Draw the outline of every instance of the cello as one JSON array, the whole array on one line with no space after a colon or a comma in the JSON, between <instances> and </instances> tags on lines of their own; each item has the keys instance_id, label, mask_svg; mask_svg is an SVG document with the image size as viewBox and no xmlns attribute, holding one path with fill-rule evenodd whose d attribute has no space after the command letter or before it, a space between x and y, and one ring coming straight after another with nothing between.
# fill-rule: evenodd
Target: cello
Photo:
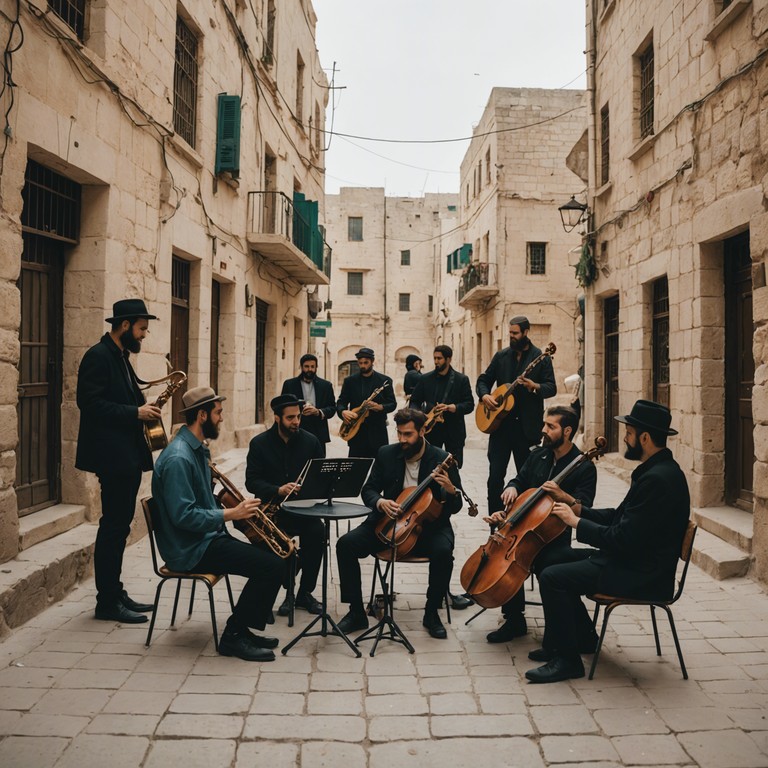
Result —
<instances>
[{"instance_id":1,"label":"cello","mask_svg":"<svg viewBox=\"0 0 768 768\"><path fill-rule=\"evenodd\" d=\"M556 515L550 514L555 502L542 488L531 488L518 496L504 521L492 532L487 542L471 555L461 570L460 579L463 589L483 608L493 608L501 606L514 596L530 573L535 557L545 545L551 542L566 529L566 525ZM607 440L603 437L596 437L594 448L578 456L563 469L552 481L560 485L565 478L584 462L598 459L607 449Z\"/></svg>"}]
</instances>

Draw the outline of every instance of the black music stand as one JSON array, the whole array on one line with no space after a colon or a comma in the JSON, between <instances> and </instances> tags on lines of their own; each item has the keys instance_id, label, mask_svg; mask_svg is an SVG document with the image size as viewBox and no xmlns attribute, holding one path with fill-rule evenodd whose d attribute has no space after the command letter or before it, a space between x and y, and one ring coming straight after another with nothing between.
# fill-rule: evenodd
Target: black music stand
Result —
<instances>
[{"instance_id":1,"label":"black music stand","mask_svg":"<svg viewBox=\"0 0 768 768\"><path fill-rule=\"evenodd\" d=\"M331 626L331 633L342 638L357 656L361 656L360 651L340 629L328 612L328 544L330 540L330 521L365 516L371 511L361 504L333 501L334 497L358 498L374 459L353 457L336 459L314 459L310 461L300 489L292 501L283 505L285 509L300 516L322 519L324 524L325 545L323 549L322 588L322 613L314 618L305 629L281 650L284 656L302 637L321 636L326 637ZM326 499L311 505L301 505L295 502L313 499ZM318 630L310 631L319 621L321 626Z\"/></svg>"}]
</instances>

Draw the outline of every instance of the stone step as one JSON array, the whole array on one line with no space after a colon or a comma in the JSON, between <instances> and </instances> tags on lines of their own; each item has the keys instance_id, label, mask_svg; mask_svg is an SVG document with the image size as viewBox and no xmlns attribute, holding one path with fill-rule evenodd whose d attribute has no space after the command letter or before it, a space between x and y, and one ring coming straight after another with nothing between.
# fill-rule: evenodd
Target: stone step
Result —
<instances>
[{"instance_id":1,"label":"stone step","mask_svg":"<svg viewBox=\"0 0 768 768\"><path fill-rule=\"evenodd\" d=\"M714 578L721 580L728 578L746 575L751 564L751 556L707 531L700 528L697 532L694 544L692 562Z\"/></svg>"},{"instance_id":2,"label":"stone step","mask_svg":"<svg viewBox=\"0 0 768 768\"><path fill-rule=\"evenodd\" d=\"M40 543L72 529L84 522L86 510L83 505L63 504L58 504L21 518L19 525L19 551L24 551Z\"/></svg>"},{"instance_id":3,"label":"stone step","mask_svg":"<svg viewBox=\"0 0 768 768\"><path fill-rule=\"evenodd\" d=\"M599 466L622 480L628 484L631 482L631 473L638 467L638 462L625 459L622 453L614 452L605 454L599 459Z\"/></svg>"},{"instance_id":4,"label":"stone step","mask_svg":"<svg viewBox=\"0 0 768 768\"><path fill-rule=\"evenodd\" d=\"M694 509L692 515L693 519L701 529L715 535L720 539L747 554L752 552L753 525L754 519L752 514L744 510L727 506Z\"/></svg>"}]
</instances>

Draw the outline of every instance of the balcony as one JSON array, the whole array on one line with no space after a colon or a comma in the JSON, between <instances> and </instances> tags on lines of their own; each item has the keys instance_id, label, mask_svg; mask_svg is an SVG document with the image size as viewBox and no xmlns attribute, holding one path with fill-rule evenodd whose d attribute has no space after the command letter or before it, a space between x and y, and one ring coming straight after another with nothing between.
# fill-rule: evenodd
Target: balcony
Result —
<instances>
[{"instance_id":1,"label":"balcony","mask_svg":"<svg viewBox=\"0 0 768 768\"><path fill-rule=\"evenodd\" d=\"M460 306L471 309L480 306L488 299L499 294L496 263L472 263L461 274L458 292L458 299Z\"/></svg>"},{"instance_id":2,"label":"balcony","mask_svg":"<svg viewBox=\"0 0 768 768\"><path fill-rule=\"evenodd\" d=\"M330 281L331 251L324 238L324 230L318 224L318 202L305 200L303 195L298 192L292 202L284 193L269 191L254 191L248 193L248 220L246 238L249 248L282 269L292 278L303 285L328 285Z\"/></svg>"}]
</instances>

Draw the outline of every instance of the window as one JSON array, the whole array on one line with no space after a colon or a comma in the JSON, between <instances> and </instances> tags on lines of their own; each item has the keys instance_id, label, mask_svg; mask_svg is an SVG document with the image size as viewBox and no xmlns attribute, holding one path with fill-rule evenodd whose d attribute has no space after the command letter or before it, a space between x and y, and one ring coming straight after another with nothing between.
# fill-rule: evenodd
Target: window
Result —
<instances>
[{"instance_id":1,"label":"window","mask_svg":"<svg viewBox=\"0 0 768 768\"><path fill-rule=\"evenodd\" d=\"M668 280L665 276L653 282L652 333L653 376L653 400L669 407L670 376L669 361L669 301Z\"/></svg>"},{"instance_id":2,"label":"window","mask_svg":"<svg viewBox=\"0 0 768 768\"><path fill-rule=\"evenodd\" d=\"M174 103L173 107L174 129L190 146L195 147L196 108L197 104L197 79L198 75L197 56L198 43L194 34L181 18L177 16L175 50L174 87Z\"/></svg>"},{"instance_id":3,"label":"window","mask_svg":"<svg viewBox=\"0 0 768 768\"><path fill-rule=\"evenodd\" d=\"M360 296L363 295L363 272L347 272L347 295L356 295Z\"/></svg>"},{"instance_id":4,"label":"window","mask_svg":"<svg viewBox=\"0 0 768 768\"><path fill-rule=\"evenodd\" d=\"M401 250L400 254L401 258L401 262L400 262L402 266L410 266L411 262L411 254L410 250Z\"/></svg>"},{"instance_id":5,"label":"window","mask_svg":"<svg viewBox=\"0 0 768 768\"><path fill-rule=\"evenodd\" d=\"M358 242L363 240L363 217L348 217L348 240Z\"/></svg>"},{"instance_id":6,"label":"window","mask_svg":"<svg viewBox=\"0 0 768 768\"><path fill-rule=\"evenodd\" d=\"M322 146L323 136L322 138L320 105L315 101L314 120L314 134L315 152L320 153Z\"/></svg>"},{"instance_id":7,"label":"window","mask_svg":"<svg viewBox=\"0 0 768 768\"><path fill-rule=\"evenodd\" d=\"M526 273L530 275L542 275L546 274L546 243L538 242L529 242L527 245L527 258Z\"/></svg>"},{"instance_id":8,"label":"window","mask_svg":"<svg viewBox=\"0 0 768 768\"><path fill-rule=\"evenodd\" d=\"M85 0L48 0L48 8L63 20L65 24L71 28L76 34L79 40L83 40L84 34Z\"/></svg>"},{"instance_id":9,"label":"window","mask_svg":"<svg viewBox=\"0 0 768 768\"><path fill-rule=\"evenodd\" d=\"M434 307L434 298L431 294L428 297L428 312L432 314Z\"/></svg>"},{"instance_id":10,"label":"window","mask_svg":"<svg viewBox=\"0 0 768 768\"><path fill-rule=\"evenodd\" d=\"M609 107L607 103L601 110L600 117L600 135L601 157L601 184L607 184L609 180L610 168L610 134Z\"/></svg>"},{"instance_id":11,"label":"window","mask_svg":"<svg viewBox=\"0 0 768 768\"><path fill-rule=\"evenodd\" d=\"M653 40L638 57L640 80L640 98L639 103L640 139L654 134L654 59Z\"/></svg>"},{"instance_id":12,"label":"window","mask_svg":"<svg viewBox=\"0 0 768 768\"><path fill-rule=\"evenodd\" d=\"M295 116L296 120L301 124L303 121L304 82L305 64L299 52L297 50L296 83L296 93Z\"/></svg>"},{"instance_id":13,"label":"window","mask_svg":"<svg viewBox=\"0 0 768 768\"><path fill-rule=\"evenodd\" d=\"M399 303L398 305L399 311L406 312L410 312L410 293L399 293Z\"/></svg>"},{"instance_id":14,"label":"window","mask_svg":"<svg viewBox=\"0 0 768 768\"><path fill-rule=\"evenodd\" d=\"M491 151L488 147L485 158L486 178L486 185L490 185L491 181Z\"/></svg>"},{"instance_id":15,"label":"window","mask_svg":"<svg viewBox=\"0 0 768 768\"><path fill-rule=\"evenodd\" d=\"M275 0L268 0L267 19L267 25L266 36L264 42L264 50L262 56L262 62L267 66L271 66L274 61L275 33L276 9Z\"/></svg>"}]
</instances>

